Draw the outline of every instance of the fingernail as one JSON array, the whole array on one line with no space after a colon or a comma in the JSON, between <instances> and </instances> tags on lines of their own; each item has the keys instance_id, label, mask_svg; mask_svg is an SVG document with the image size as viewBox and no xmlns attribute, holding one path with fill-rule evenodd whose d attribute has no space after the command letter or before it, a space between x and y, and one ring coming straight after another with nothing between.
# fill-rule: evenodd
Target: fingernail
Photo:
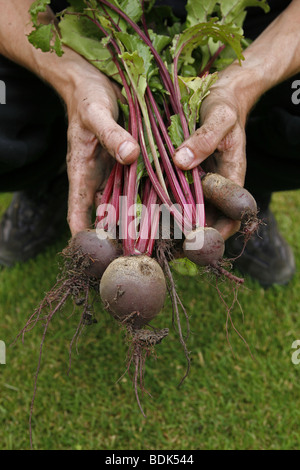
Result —
<instances>
[{"instance_id":1,"label":"fingernail","mask_svg":"<svg viewBox=\"0 0 300 470\"><path fill-rule=\"evenodd\" d=\"M174 157L177 164L187 169L188 169L195 159L194 153L187 147L183 147L176 152Z\"/></svg>"},{"instance_id":2,"label":"fingernail","mask_svg":"<svg viewBox=\"0 0 300 470\"><path fill-rule=\"evenodd\" d=\"M124 141L119 147L116 158L122 161L125 161L136 148L136 145L130 141Z\"/></svg>"}]
</instances>

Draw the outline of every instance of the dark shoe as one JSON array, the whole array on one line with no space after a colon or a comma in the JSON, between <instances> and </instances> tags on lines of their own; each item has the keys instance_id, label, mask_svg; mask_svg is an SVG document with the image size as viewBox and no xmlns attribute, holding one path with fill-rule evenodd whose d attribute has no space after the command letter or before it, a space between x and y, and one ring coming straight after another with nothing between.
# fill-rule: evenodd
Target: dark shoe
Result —
<instances>
[{"instance_id":1,"label":"dark shoe","mask_svg":"<svg viewBox=\"0 0 300 470\"><path fill-rule=\"evenodd\" d=\"M248 275L266 288L275 284L284 285L288 283L294 276L296 269L294 256L291 248L287 243L279 232L275 219L269 208L258 214L263 223L259 227L258 232L249 239L241 256L239 256L243 250L244 240L242 234L237 234L230 238L226 243L226 256L233 259L233 267L238 269L244 275Z\"/></svg>"},{"instance_id":2,"label":"dark shoe","mask_svg":"<svg viewBox=\"0 0 300 470\"><path fill-rule=\"evenodd\" d=\"M54 242L66 227L68 182L66 174L62 174L51 183L36 191L24 191L14 193L12 201L5 213L0 223L0 264L7 266L12 266L18 262L23 262L34 257L45 249L50 244Z\"/></svg>"}]
</instances>

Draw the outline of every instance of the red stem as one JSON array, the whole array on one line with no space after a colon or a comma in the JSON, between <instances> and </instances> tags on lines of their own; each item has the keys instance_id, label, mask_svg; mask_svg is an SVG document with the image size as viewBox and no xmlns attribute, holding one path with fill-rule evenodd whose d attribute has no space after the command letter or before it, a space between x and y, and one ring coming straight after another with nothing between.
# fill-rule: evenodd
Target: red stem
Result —
<instances>
[{"instance_id":1,"label":"red stem","mask_svg":"<svg viewBox=\"0 0 300 470\"><path fill-rule=\"evenodd\" d=\"M150 195L146 194L143 201L143 208L140 226L140 232L138 241L136 246L136 250L141 253L145 253L151 256L153 247L149 247L150 241L151 243L153 229L152 224L153 210L153 206L157 204L157 195L155 190L153 186L151 186L149 194ZM147 182L151 183L148 177ZM157 226L155 233L156 235Z\"/></svg>"},{"instance_id":2,"label":"red stem","mask_svg":"<svg viewBox=\"0 0 300 470\"><path fill-rule=\"evenodd\" d=\"M192 170L197 210L196 221L196 226L205 226L204 198L203 193L201 180L199 175L199 171L197 167ZM178 78L178 60L182 49L182 47L176 56L175 56L173 65L174 69L174 84L176 100L179 108L179 113L185 141L190 135L187 120L184 113L183 108L181 104L181 97Z\"/></svg>"},{"instance_id":3,"label":"red stem","mask_svg":"<svg viewBox=\"0 0 300 470\"><path fill-rule=\"evenodd\" d=\"M163 61L150 40L147 36L134 21L121 10L116 6L112 4L106 0L97 0L98 4L103 4L107 6L121 16L136 32L145 43L150 49L159 67L161 73L161 77L165 87L170 93L170 100L176 113L177 107L176 103L173 98L174 94L174 87L171 78L167 69Z\"/></svg>"},{"instance_id":4,"label":"red stem","mask_svg":"<svg viewBox=\"0 0 300 470\"><path fill-rule=\"evenodd\" d=\"M194 199L188 182L182 170L176 167L176 172L180 182L183 192L182 196L182 200L183 204L191 205L192 209L192 220L195 220L196 207ZM153 108L157 121L162 133L169 152L172 156L175 152L175 150L164 123L152 93L148 86L147 91L148 95L151 105ZM171 176L176 180L176 176Z\"/></svg>"},{"instance_id":5,"label":"red stem","mask_svg":"<svg viewBox=\"0 0 300 470\"><path fill-rule=\"evenodd\" d=\"M122 193L123 173L123 165L117 162L115 166L116 166L113 191L112 193L111 204L115 211L109 211L107 221L108 228L112 227L116 228L119 218L120 212L120 197Z\"/></svg>"},{"instance_id":6,"label":"red stem","mask_svg":"<svg viewBox=\"0 0 300 470\"><path fill-rule=\"evenodd\" d=\"M111 196L114 184L114 180L115 176L116 168L117 165L115 164L111 172L102 195L100 203L97 209L97 216L95 222L95 226L102 222L102 228L104 228L103 221L104 216L106 211L107 205L109 203Z\"/></svg>"},{"instance_id":7,"label":"red stem","mask_svg":"<svg viewBox=\"0 0 300 470\"><path fill-rule=\"evenodd\" d=\"M160 215L160 209L158 205L156 205L153 212L152 210L151 213L151 225L150 236L148 245L146 253L149 256L151 256L153 251L154 245L157 237L157 233L159 225Z\"/></svg>"},{"instance_id":8,"label":"red stem","mask_svg":"<svg viewBox=\"0 0 300 470\"><path fill-rule=\"evenodd\" d=\"M214 62L219 55L225 47L224 43L223 45L220 46L210 59L206 66L203 69L199 74L199 77L203 77L205 74L209 73L210 70Z\"/></svg>"},{"instance_id":9,"label":"red stem","mask_svg":"<svg viewBox=\"0 0 300 470\"><path fill-rule=\"evenodd\" d=\"M154 117L150 108L148 99L145 100L148 106L148 110L151 126L156 143L162 160L163 166L169 181L170 186L176 201L184 208L187 204L184 195L178 182L177 181L176 175L164 145L162 138L160 134ZM191 217L189 213L190 219Z\"/></svg>"},{"instance_id":10,"label":"red stem","mask_svg":"<svg viewBox=\"0 0 300 470\"><path fill-rule=\"evenodd\" d=\"M196 218L195 225L198 227L205 227L205 220L204 199L203 190L201 180L198 169L198 167L195 167L192 171L193 178L194 184L195 195L196 205Z\"/></svg>"},{"instance_id":11,"label":"red stem","mask_svg":"<svg viewBox=\"0 0 300 470\"><path fill-rule=\"evenodd\" d=\"M190 231L192 227L189 221L183 218L183 217L180 213L174 206L170 200L161 186L153 169L149 160L145 143L143 132L143 125L140 111L138 106L136 106L136 110L141 149L143 158L146 168L148 174L153 186L159 197L161 201L165 204L167 209L171 212L182 231Z\"/></svg>"}]
</instances>

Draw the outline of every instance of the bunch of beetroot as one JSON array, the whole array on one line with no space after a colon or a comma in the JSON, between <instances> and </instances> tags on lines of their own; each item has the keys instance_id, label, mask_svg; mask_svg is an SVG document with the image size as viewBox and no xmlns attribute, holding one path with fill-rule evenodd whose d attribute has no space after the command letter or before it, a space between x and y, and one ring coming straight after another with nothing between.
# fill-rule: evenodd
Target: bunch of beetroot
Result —
<instances>
[{"instance_id":1,"label":"bunch of beetroot","mask_svg":"<svg viewBox=\"0 0 300 470\"><path fill-rule=\"evenodd\" d=\"M43 340L52 317L59 311L70 296L77 305L82 305L82 315L71 345L82 327L93 318L91 293L99 293L105 309L124 327L131 338L131 346L128 368L134 366L134 385L138 401L138 385L143 386L143 366L145 358L168 333L167 329L157 330L147 326L163 308L167 291L171 297L178 334L188 360L187 374L189 366L189 358L180 322L179 309L183 312L188 323L188 316L175 288L169 263L175 258L186 257L198 266L205 266L217 276L226 276L238 284L243 282L223 267L224 241L219 232L206 224L205 201L230 218L242 222L248 235L257 228L257 207L254 199L246 190L219 175L206 172L199 166L187 173L174 166L172 157L177 147L194 132L199 122L200 104L217 78L217 74L207 72L229 47L241 61L242 55L240 30L233 24L219 21L216 15L197 24L190 19L190 26L179 32L175 18L171 13L164 23L169 35L155 33L150 3L100 0L82 1L82 8L73 8L66 10L60 24L60 34L56 39L84 54L76 38L76 31L83 42L85 29L89 41L98 37L101 60L93 59L90 53L87 58L105 73L121 83L126 104L120 103L126 128L139 143L141 151L139 159L128 167L115 163L101 197L94 228L78 233L63 252L65 262L62 275L30 318L22 331L23 335L41 319L46 319ZM216 43L215 51L205 63L203 50ZM196 74L190 76L191 64L200 66ZM170 224L166 234L165 213L169 214ZM30 39L37 47L41 47L34 35ZM39 38L43 27L38 26Z\"/></svg>"},{"instance_id":2,"label":"bunch of beetroot","mask_svg":"<svg viewBox=\"0 0 300 470\"><path fill-rule=\"evenodd\" d=\"M250 222L252 231L256 228L256 202L248 192L231 181L215 174L205 174L202 168L197 167L189 172L184 172L174 166L172 160L178 139L187 139L195 129L201 101L216 78L200 72L200 76L186 79L177 75L182 55L202 42L205 37L221 39L230 43L233 35L214 21L191 28L172 40L172 68L163 59L162 51L154 46L163 42L162 38L148 28L144 11L138 24L113 1L97 0L98 10L84 11L85 18L98 28L123 86L123 91L127 104L126 127L141 147L141 157L129 167L116 163L108 180L97 211L96 230L79 233L71 243L69 249L81 249L91 264L86 272L100 279L100 295L107 311L134 332L150 322L162 310L167 288L165 277L170 283L170 275L166 265L181 250L184 255L199 266L210 266L222 276L225 272L221 262L224 252L224 240L216 229L206 226L204 199L232 219L242 221L244 225ZM173 229L168 244L164 237L160 206L170 213ZM181 232L181 244L173 235ZM178 128L181 135L171 138ZM123 25L126 21L126 32Z\"/></svg>"}]
</instances>

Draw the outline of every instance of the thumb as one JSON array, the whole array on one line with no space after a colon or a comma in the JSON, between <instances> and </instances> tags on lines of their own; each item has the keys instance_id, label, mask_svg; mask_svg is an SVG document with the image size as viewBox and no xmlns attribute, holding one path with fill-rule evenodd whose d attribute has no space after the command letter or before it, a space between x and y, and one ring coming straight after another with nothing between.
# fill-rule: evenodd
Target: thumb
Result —
<instances>
[{"instance_id":1,"label":"thumb","mask_svg":"<svg viewBox=\"0 0 300 470\"><path fill-rule=\"evenodd\" d=\"M183 170L189 170L200 164L215 151L222 140L233 127L236 121L236 114L226 107L216 105L209 111L208 111L200 128L196 130L194 134L185 141L176 151L173 157L174 163Z\"/></svg>"},{"instance_id":2,"label":"thumb","mask_svg":"<svg viewBox=\"0 0 300 470\"><path fill-rule=\"evenodd\" d=\"M109 115L106 111L97 110L97 118L94 116L91 122L94 132L100 143L108 152L113 157L122 164L130 164L136 160L140 153L140 148L137 142L130 133L118 124L116 122L113 117ZM96 128L95 123L100 123Z\"/></svg>"}]
</instances>

